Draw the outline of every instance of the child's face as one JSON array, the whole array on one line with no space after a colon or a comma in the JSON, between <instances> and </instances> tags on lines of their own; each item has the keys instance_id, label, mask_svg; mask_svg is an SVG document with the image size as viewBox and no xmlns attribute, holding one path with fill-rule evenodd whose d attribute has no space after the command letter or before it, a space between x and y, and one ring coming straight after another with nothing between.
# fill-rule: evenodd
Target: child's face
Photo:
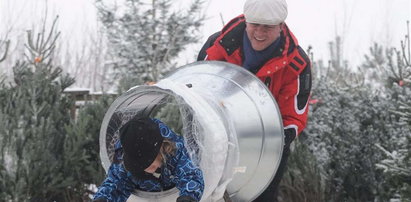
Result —
<instances>
[{"instance_id":1,"label":"child's face","mask_svg":"<svg viewBox=\"0 0 411 202\"><path fill-rule=\"evenodd\" d=\"M162 158L160 154L161 153L159 153L153 163L148 167L144 170L145 172L150 173L154 173L157 169L157 168L161 167L162 163Z\"/></svg>"}]
</instances>

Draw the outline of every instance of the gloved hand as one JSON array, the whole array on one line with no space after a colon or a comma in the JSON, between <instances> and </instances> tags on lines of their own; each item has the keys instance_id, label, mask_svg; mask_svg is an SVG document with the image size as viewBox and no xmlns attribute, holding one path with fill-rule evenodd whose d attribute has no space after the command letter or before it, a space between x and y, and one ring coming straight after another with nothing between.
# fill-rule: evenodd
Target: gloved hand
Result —
<instances>
[{"instance_id":1,"label":"gloved hand","mask_svg":"<svg viewBox=\"0 0 411 202\"><path fill-rule=\"evenodd\" d=\"M104 198L99 198L92 201L95 202L107 202L109 201Z\"/></svg>"},{"instance_id":2,"label":"gloved hand","mask_svg":"<svg viewBox=\"0 0 411 202\"><path fill-rule=\"evenodd\" d=\"M198 202L197 200L190 196L179 196L176 201L177 202Z\"/></svg>"}]
</instances>

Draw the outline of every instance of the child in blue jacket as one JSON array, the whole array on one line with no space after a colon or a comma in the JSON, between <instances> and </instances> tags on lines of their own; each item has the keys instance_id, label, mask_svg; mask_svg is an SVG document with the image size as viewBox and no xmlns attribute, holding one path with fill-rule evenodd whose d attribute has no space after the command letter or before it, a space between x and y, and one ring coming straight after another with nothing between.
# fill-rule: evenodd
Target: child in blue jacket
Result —
<instances>
[{"instance_id":1,"label":"child in blue jacket","mask_svg":"<svg viewBox=\"0 0 411 202\"><path fill-rule=\"evenodd\" d=\"M163 123L158 120L145 117L135 117L120 128L120 140L116 143L115 156L105 179L94 196L94 201L110 201L121 202L126 201L132 192L136 189L152 192L158 192L167 190L176 187L180 192L177 202L196 202L200 200L204 189L204 182L202 172L198 167L193 164L184 146L183 138L177 135Z\"/></svg>"}]
</instances>

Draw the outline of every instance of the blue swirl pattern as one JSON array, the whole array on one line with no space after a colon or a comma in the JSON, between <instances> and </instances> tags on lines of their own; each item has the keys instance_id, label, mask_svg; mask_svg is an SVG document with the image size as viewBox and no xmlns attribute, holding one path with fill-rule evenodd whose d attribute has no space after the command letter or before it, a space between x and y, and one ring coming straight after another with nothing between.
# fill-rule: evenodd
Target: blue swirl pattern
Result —
<instances>
[{"instance_id":1,"label":"blue swirl pattern","mask_svg":"<svg viewBox=\"0 0 411 202\"><path fill-rule=\"evenodd\" d=\"M177 148L174 155L168 155L165 164L161 168L161 174L159 178L142 179L138 179L132 176L130 172L126 171L122 164L122 149L119 141L116 143L115 158L109 169L106 179L103 182L99 187L97 192L94 196L94 199L98 199L103 198L115 202L122 202L126 201L134 189L152 192L157 192L165 190L175 186L180 192L180 196L190 196L198 201L200 200L204 190L204 181L202 171L196 166L192 162L184 146L183 137L176 134L170 129L164 123L157 119L152 120L159 125L160 131L162 136L176 143Z\"/></svg>"}]
</instances>

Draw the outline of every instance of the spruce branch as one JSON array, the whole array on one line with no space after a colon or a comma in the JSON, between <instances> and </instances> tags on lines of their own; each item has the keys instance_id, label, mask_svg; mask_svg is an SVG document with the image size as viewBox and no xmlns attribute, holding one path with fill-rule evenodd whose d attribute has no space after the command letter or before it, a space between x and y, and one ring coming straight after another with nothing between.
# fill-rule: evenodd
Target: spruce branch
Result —
<instances>
[{"instance_id":1,"label":"spruce branch","mask_svg":"<svg viewBox=\"0 0 411 202\"><path fill-rule=\"evenodd\" d=\"M43 27L41 33L38 33L36 39L35 45L33 44L34 40L32 30L28 30L27 33L27 44L25 44L26 49L29 53L29 55L25 54L26 59L36 66L37 66L38 63L45 62L49 60L51 55L54 51L56 47L56 42L60 35L60 32L55 32L56 26L59 16L56 16L56 17L53 21L52 25L47 35L46 34L45 24Z\"/></svg>"},{"instance_id":2,"label":"spruce branch","mask_svg":"<svg viewBox=\"0 0 411 202\"><path fill-rule=\"evenodd\" d=\"M0 43L0 47L1 49L4 43L5 45L5 49L3 54L0 58L0 63L5 60L9 49L10 41L11 40L7 40L3 43Z\"/></svg>"}]
</instances>

